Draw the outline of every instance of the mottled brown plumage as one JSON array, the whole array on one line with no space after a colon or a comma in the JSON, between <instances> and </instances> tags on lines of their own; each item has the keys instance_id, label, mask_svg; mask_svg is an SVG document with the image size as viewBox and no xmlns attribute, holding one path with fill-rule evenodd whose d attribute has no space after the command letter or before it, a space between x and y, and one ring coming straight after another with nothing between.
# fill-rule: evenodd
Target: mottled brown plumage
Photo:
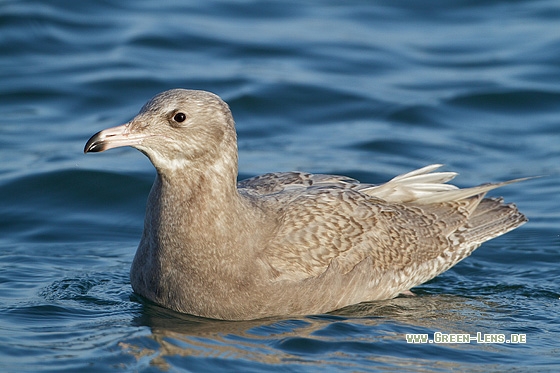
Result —
<instances>
[{"instance_id":1,"label":"mottled brown plumage","mask_svg":"<svg viewBox=\"0 0 560 373\"><path fill-rule=\"evenodd\" d=\"M234 122L228 107L218 96L207 92L176 89L159 94L146 104L135 118L127 124L99 132L88 141L84 152L96 152L119 146L133 146L148 156L157 170L157 176L149 196L143 234L131 270L131 284L137 293L168 308L200 316L230 320L251 319L276 315L312 314L331 311L354 303L391 298L429 280L453 266L486 241L505 233L524 223L527 219L511 204L504 204L501 199L483 198L487 191L515 181L461 189L446 183L457 174L450 172L433 172L441 165L432 165L397 177L382 185L362 184L348 177L294 172L265 174L237 183L237 146Z\"/></svg>"}]
</instances>

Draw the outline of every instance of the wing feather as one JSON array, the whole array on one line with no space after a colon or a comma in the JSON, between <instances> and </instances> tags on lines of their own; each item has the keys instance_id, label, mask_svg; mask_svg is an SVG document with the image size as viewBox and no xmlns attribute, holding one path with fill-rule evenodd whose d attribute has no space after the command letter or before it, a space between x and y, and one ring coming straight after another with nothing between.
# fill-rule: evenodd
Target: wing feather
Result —
<instances>
[{"instance_id":1,"label":"wing feather","mask_svg":"<svg viewBox=\"0 0 560 373\"><path fill-rule=\"evenodd\" d=\"M276 280L301 280L317 278L333 268L344 274L353 273L366 261L373 264L371 271L387 274L396 283L395 291L404 291L436 276L467 256L483 242L511 230L527 220L514 206L504 204L500 199L483 199L487 191L524 179L460 189L447 183L457 174L450 172L431 173L441 165L432 165L397 177L382 185L360 184L353 179L331 175L317 175L298 173L268 174L239 183L241 187L283 202L275 235L270 245L263 250L261 259L274 269Z\"/></svg>"}]
</instances>

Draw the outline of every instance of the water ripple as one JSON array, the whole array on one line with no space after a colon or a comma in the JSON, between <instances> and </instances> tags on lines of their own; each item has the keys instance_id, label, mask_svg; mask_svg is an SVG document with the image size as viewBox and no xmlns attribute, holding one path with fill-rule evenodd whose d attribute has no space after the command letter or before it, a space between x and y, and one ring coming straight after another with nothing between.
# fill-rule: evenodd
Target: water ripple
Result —
<instances>
[{"instance_id":1,"label":"water ripple","mask_svg":"<svg viewBox=\"0 0 560 373\"><path fill-rule=\"evenodd\" d=\"M280 2L92 1L4 1L0 6L0 81L0 331L0 367L7 371L285 371L505 371L557 371L558 297L559 210L557 194L560 179L558 33L560 7L551 1L451 1L434 6L412 1L394 1L305 4ZM528 225L488 243L456 267L416 289L417 297L359 304L327 315L278 318L236 323L202 319L165 310L133 294L127 274L141 234L145 203L155 172L144 155L127 148L92 156L82 154L85 141L96 131L128 121L155 92L174 87L213 90L228 101L238 125L241 177L272 171L298 170L345 174L374 184L428 163L446 163L445 169L460 171L457 183L462 186L534 175L543 177L498 190L530 217ZM527 344L407 345L407 333L436 333L526 333Z\"/></svg>"}]
</instances>

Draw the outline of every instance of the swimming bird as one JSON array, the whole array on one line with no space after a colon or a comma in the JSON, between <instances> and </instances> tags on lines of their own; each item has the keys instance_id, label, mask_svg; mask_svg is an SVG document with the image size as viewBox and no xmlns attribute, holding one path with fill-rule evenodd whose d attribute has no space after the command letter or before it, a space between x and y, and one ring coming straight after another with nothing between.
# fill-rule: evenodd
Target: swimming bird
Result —
<instances>
[{"instance_id":1,"label":"swimming bird","mask_svg":"<svg viewBox=\"0 0 560 373\"><path fill-rule=\"evenodd\" d=\"M86 142L84 153L101 152L115 147L132 146L147 156L158 172L148 198L142 236L131 267L130 277L133 291L162 306L181 312L203 317L230 320L244 320L275 316L302 315L323 313L361 302L389 299L404 293L444 272L469 255L484 242L512 230L528 220L513 204L505 204L502 199L484 197L488 191L519 180L515 180L461 189L447 183L457 175L453 172L435 172L441 165L430 165L396 177L381 185L366 184L345 176L291 172L269 173L238 182L238 149L234 120L227 104L217 95L205 91L174 89L157 95L144 105L137 116L126 124L98 132Z\"/></svg>"}]
</instances>

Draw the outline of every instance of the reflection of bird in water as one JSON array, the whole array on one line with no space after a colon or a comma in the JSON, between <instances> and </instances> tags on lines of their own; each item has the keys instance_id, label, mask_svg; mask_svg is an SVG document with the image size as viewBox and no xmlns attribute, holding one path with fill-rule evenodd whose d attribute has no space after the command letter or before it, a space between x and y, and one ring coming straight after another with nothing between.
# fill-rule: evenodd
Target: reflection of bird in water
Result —
<instances>
[{"instance_id":1,"label":"reflection of bird in water","mask_svg":"<svg viewBox=\"0 0 560 373\"><path fill-rule=\"evenodd\" d=\"M235 126L229 107L217 96L208 92L176 89L161 93L148 102L134 119L124 125L99 132L86 143L85 152L98 152L121 146L132 146L147 155L157 170L157 176L149 196L143 235L131 268L131 284L137 293L159 304L177 311L205 317L234 320L261 318L266 316L322 313L360 302L392 298L442 273L467 256L482 243L507 232L524 223L527 219L512 205L503 203L501 199L484 199L486 192L514 181L461 189L446 183L457 174L450 172L433 172L441 165L432 165L397 177L382 185L362 184L348 177L294 172L266 174L237 183L237 148Z\"/></svg>"}]
</instances>

